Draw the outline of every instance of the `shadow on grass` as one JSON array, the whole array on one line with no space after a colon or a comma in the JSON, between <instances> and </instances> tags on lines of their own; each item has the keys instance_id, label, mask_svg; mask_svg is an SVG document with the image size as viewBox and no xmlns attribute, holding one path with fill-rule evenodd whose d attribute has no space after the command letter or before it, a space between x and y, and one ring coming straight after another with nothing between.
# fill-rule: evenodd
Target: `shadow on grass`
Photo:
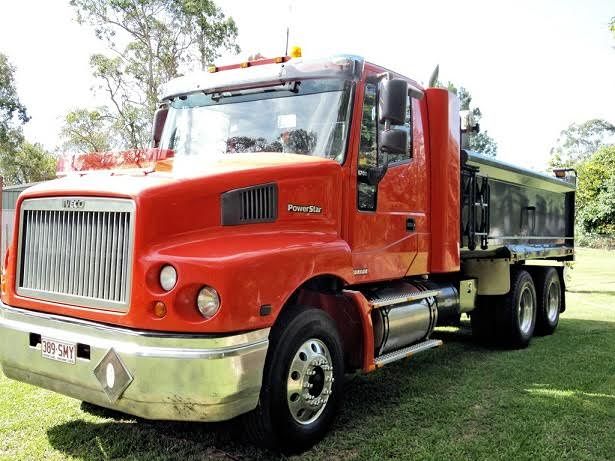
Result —
<instances>
[{"instance_id":1,"label":"shadow on grass","mask_svg":"<svg viewBox=\"0 0 615 461\"><path fill-rule=\"evenodd\" d=\"M604 363L614 352L611 323L563 318L557 335L544 338L536 338L530 348L519 351L492 350L475 344L467 327L438 331L436 336L446 341L444 347L392 364L373 374L351 376L344 388L345 400L340 416L326 439L304 455L304 459L401 458L461 459L466 458L512 459L520 458L555 459L563 452L568 459L607 459L613 448L613 438L608 436L608 422L615 409L615 396L602 386L615 374L614 363ZM99 422L76 420L49 428L47 434L50 445L73 458L88 460L125 458L141 460L172 459L275 459L277 454L246 444L237 421L208 424L145 421L84 403L83 410L103 419ZM528 440L527 424L533 425L532 440ZM560 437L561 433L574 434L573 439Z\"/></svg>"}]
</instances>

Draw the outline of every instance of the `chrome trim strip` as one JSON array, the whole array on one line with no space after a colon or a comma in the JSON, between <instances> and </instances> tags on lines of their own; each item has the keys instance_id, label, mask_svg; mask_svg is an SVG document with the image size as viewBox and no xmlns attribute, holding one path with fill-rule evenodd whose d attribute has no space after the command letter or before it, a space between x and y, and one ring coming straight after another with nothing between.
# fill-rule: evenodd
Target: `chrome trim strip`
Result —
<instances>
[{"instance_id":1,"label":"chrome trim strip","mask_svg":"<svg viewBox=\"0 0 615 461\"><path fill-rule=\"evenodd\" d=\"M186 359L216 359L237 356L267 346L269 329L257 330L250 335L228 336L224 339L230 339L237 344L220 347L202 348L165 347L142 345L120 340L112 340L88 338L59 328L38 326L20 321L0 318L0 327L7 328L14 331L39 334L44 337L59 338L69 342L86 344L106 348L112 348L119 353L124 353L138 357ZM191 342L200 339L195 337L183 338ZM205 341L209 338L201 338Z\"/></svg>"},{"instance_id":2,"label":"chrome trim strip","mask_svg":"<svg viewBox=\"0 0 615 461\"><path fill-rule=\"evenodd\" d=\"M135 232L136 206L134 200L80 196L24 199L19 212L18 247L16 274L16 293L21 296L82 307L121 312L127 312L130 305ZM24 235L24 216L27 211L32 212L31 222L35 222L40 226L32 236L33 242L27 246L29 266L22 274ZM69 236L66 222L79 223L80 242L71 241L66 244ZM114 256L116 268L108 252L113 245L115 231L121 235L122 247L116 247L123 250L121 259L118 250ZM54 249L48 257L42 258L41 251L46 242L54 244ZM108 278L115 281L110 294L106 283L100 283ZM109 233L112 218L122 229L115 228ZM79 203L79 209L65 207L67 203ZM93 212L92 220L88 219L81 212ZM118 268L122 274L115 274L120 259L126 262ZM97 236L95 245L90 245L94 231ZM63 273L54 273L53 267L60 267ZM36 280L36 274L44 274L44 280ZM101 251L105 253L104 261L100 259ZM109 299L112 295L122 300ZM128 245L123 245L124 239L128 239ZM80 274L76 284L73 278ZM58 213L54 220L51 213ZM72 287L73 293L65 293ZM59 224L60 215L64 225ZM58 235L58 231L63 232L62 236ZM118 219L117 213L123 213ZM92 252L94 257L88 257Z\"/></svg>"}]
</instances>

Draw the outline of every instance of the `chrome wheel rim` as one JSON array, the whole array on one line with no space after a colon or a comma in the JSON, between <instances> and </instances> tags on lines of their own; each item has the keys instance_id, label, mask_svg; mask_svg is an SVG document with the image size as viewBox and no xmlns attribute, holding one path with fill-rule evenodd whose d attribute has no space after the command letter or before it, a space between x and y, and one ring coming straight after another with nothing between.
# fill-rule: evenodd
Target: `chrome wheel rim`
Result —
<instances>
[{"instance_id":1,"label":"chrome wheel rim","mask_svg":"<svg viewBox=\"0 0 615 461\"><path fill-rule=\"evenodd\" d=\"M535 306L535 301L534 296L529 286L530 285L525 285L521 292L517 306L518 316L519 328L523 335L528 335L530 331L534 316Z\"/></svg>"},{"instance_id":2,"label":"chrome wheel rim","mask_svg":"<svg viewBox=\"0 0 615 461\"><path fill-rule=\"evenodd\" d=\"M317 420L324 410L331 394L334 380L331 356L327 346L319 339L311 338L304 342L297 351L290 365L287 378L287 401L290 412L294 420L301 424L309 424Z\"/></svg>"},{"instance_id":3,"label":"chrome wheel rim","mask_svg":"<svg viewBox=\"0 0 615 461\"><path fill-rule=\"evenodd\" d=\"M554 324L557 318L559 312L560 304L560 288L558 283L554 282L549 285L547 296L547 316L550 323Z\"/></svg>"}]
</instances>

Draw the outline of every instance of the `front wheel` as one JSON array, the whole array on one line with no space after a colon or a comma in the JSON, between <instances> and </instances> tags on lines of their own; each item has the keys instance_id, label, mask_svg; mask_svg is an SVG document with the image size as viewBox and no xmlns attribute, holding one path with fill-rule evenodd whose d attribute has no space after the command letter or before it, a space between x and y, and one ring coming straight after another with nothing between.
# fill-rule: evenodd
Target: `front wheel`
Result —
<instances>
[{"instance_id":1,"label":"front wheel","mask_svg":"<svg viewBox=\"0 0 615 461\"><path fill-rule=\"evenodd\" d=\"M324 311L313 308L292 307L282 313L272 330L259 403L256 409L244 417L245 426L249 436L256 442L271 447L279 447L288 452L297 452L307 448L324 436L335 416L341 395L344 365L341 341L334 322Z\"/></svg>"}]
</instances>

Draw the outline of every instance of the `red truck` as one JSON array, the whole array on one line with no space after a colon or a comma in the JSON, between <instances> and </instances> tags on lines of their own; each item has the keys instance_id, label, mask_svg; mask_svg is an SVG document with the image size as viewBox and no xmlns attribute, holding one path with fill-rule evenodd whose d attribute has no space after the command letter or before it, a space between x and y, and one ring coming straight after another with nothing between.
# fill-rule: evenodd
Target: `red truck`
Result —
<instances>
[{"instance_id":1,"label":"red truck","mask_svg":"<svg viewBox=\"0 0 615 461\"><path fill-rule=\"evenodd\" d=\"M27 189L18 199L14 237L4 261L0 315L0 353L5 376L150 420L219 421L241 416L248 434L264 443L298 450L317 441L331 424L342 396L345 373L368 372L443 344L430 336L437 325L458 324L461 314L468 314L476 337L515 348L527 346L534 334L552 334L565 307L563 267L574 258L574 186L570 181L533 172L464 150L461 145L468 127L461 127L457 96L438 88L423 88L415 81L353 55L322 59L276 58L218 68L178 78L166 84L154 122L151 149L114 156L108 153L97 157L99 171L91 171L92 157L80 156L69 165L77 173Z\"/></svg>"}]
</instances>

